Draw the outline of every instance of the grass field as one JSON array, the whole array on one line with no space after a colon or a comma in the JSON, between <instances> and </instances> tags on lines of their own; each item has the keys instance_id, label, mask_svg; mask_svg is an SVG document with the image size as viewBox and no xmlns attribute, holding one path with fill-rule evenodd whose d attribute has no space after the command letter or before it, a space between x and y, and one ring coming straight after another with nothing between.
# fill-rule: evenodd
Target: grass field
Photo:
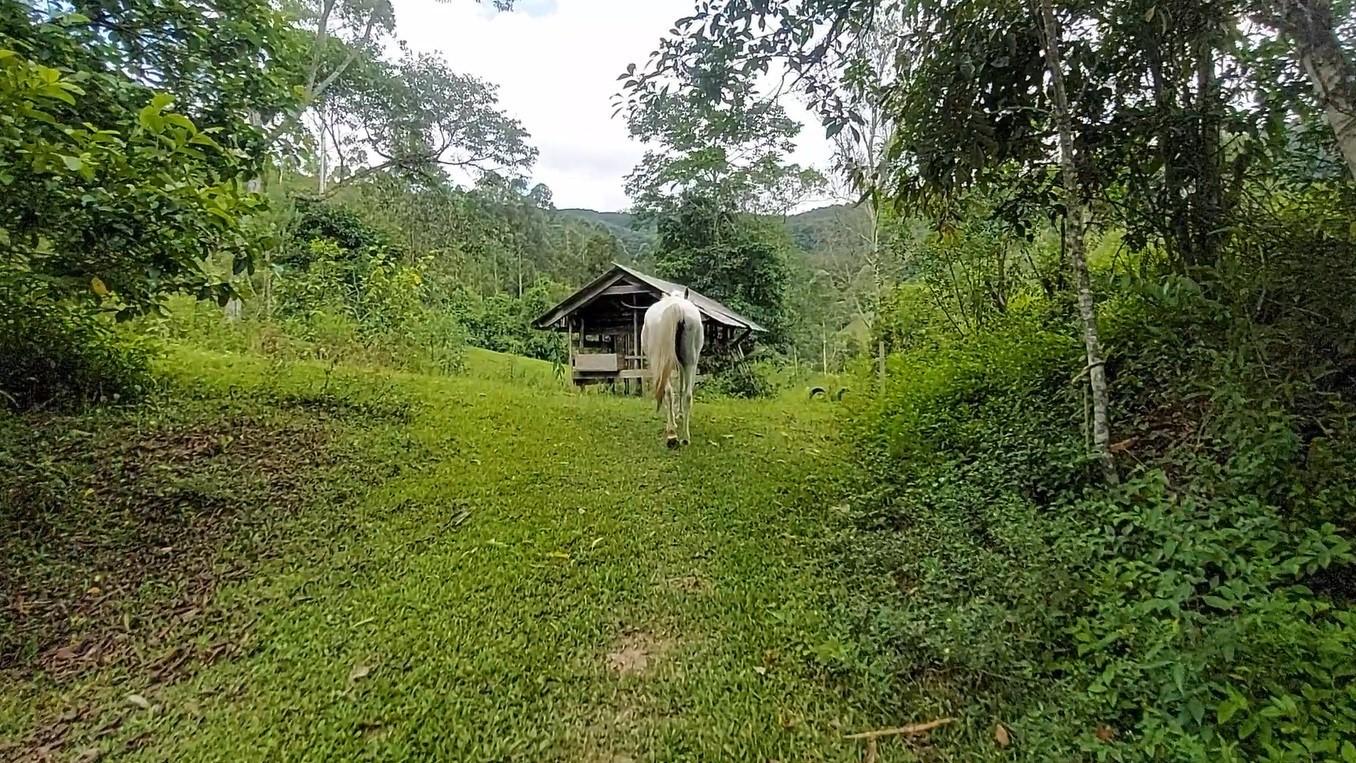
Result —
<instances>
[{"instance_id":1,"label":"grass field","mask_svg":"<svg viewBox=\"0 0 1356 763\"><path fill-rule=\"evenodd\" d=\"M71 416L35 415L3 420L6 511L0 517L1 648L0 753L19 758L170 760L389 759L504 760L857 760L878 755L844 734L919 719L895 706L854 657L850 638L831 614L838 587L822 560L839 486L829 404L797 401L699 403L690 449L666 451L657 414L642 400L568 393L546 364L475 352L466 377L447 379L268 363L263 359L180 350L164 363L173 388L159 404ZM912 759L902 744L881 744L879 759Z\"/></svg>"}]
</instances>

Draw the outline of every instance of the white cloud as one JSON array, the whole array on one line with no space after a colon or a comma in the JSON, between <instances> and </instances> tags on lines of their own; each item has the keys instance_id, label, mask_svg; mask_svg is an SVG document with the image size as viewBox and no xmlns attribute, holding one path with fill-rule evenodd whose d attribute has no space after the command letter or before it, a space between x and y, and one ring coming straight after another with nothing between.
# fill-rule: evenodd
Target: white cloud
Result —
<instances>
[{"instance_id":1,"label":"white cloud","mask_svg":"<svg viewBox=\"0 0 1356 763\"><path fill-rule=\"evenodd\" d=\"M643 154L643 148L628 136L622 118L612 119L612 97L618 90L617 78L629 62L642 63L674 21L692 10L695 0L521 0L515 13L495 13L473 0L395 0L397 35L417 50L442 52L454 70L474 75L499 85L502 108L523 122L541 153L533 177L551 187L557 206L617 210L629 206L623 190L623 177ZM806 124L793 160L825 169L830 151L822 130L798 103L786 102L789 113Z\"/></svg>"}]
</instances>

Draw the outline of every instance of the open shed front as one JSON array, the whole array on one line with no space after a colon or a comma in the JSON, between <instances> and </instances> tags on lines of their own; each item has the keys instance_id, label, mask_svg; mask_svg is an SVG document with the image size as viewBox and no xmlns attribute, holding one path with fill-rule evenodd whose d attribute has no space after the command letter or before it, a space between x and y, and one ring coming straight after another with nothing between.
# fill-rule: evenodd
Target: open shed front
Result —
<instances>
[{"instance_id":1,"label":"open shed front","mask_svg":"<svg viewBox=\"0 0 1356 763\"><path fill-rule=\"evenodd\" d=\"M567 332L572 379L578 385L622 382L624 389L640 391L648 372L640 343L640 335L645 311L666 294L683 286L647 275L621 265L615 265L538 319L534 325L540 329ZM741 350L741 344L765 329L716 301L691 291L689 297L702 313L708 354Z\"/></svg>"}]
</instances>

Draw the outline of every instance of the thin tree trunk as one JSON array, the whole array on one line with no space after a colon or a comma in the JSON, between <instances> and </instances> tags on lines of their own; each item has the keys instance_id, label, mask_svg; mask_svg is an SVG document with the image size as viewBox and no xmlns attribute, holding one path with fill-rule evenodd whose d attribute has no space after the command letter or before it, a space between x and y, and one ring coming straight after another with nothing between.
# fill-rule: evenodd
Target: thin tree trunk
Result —
<instances>
[{"instance_id":1,"label":"thin tree trunk","mask_svg":"<svg viewBox=\"0 0 1356 763\"><path fill-rule=\"evenodd\" d=\"M318 193L323 196L326 192L326 182L328 171L327 150L325 142L325 137L323 129L320 134L318 160L318 178L317 185Z\"/></svg>"},{"instance_id":2,"label":"thin tree trunk","mask_svg":"<svg viewBox=\"0 0 1356 763\"><path fill-rule=\"evenodd\" d=\"M1160 49L1167 46L1162 34L1156 26L1146 37L1144 45L1148 58L1150 79L1153 89L1159 124L1157 139L1164 175L1164 195L1170 212L1166 221L1169 233L1163 237L1173 264L1186 270L1196 264L1187 205L1182 203L1178 194L1188 186L1184 171L1186 159L1183 141L1173 117L1178 109L1179 83L1167 76Z\"/></svg>"},{"instance_id":3,"label":"thin tree trunk","mask_svg":"<svg viewBox=\"0 0 1356 763\"><path fill-rule=\"evenodd\" d=\"M1213 36L1203 32L1196 41L1198 111L1200 142L1199 146L1200 180L1196 200L1196 226L1199 239L1195 247L1200 265L1212 266L1217 263L1224 236L1222 223L1223 175L1222 171L1223 155L1221 148L1221 103L1214 58L1215 53Z\"/></svg>"},{"instance_id":4,"label":"thin tree trunk","mask_svg":"<svg viewBox=\"0 0 1356 763\"><path fill-rule=\"evenodd\" d=\"M233 322L241 320L243 313L243 304L239 297L232 297L223 307L223 313L226 319ZM246 189L248 193L261 193L263 189L263 175L258 175L246 181ZM261 113L252 110L249 115L250 123L256 127L262 129L263 120Z\"/></svg>"},{"instance_id":5,"label":"thin tree trunk","mask_svg":"<svg viewBox=\"0 0 1356 763\"><path fill-rule=\"evenodd\" d=\"M821 364L822 370L826 375L828 372L827 330L825 322L821 321Z\"/></svg>"},{"instance_id":6,"label":"thin tree trunk","mask_svg":"<svg viewBox=\"0 0 1356 763\"><path fill-rule=\"evenodd\" d=\"M1087 370L1093 410L1093 448L1108 483L1114 484L1119 481L1114 459L1110 450L1109 401L1104 362L1098 333L1096 310L1086 258L1085 226L1086 220L1074 158L1074 145L1072 119L1064 82L1060 46L1061 36L1051 0L1039 0L1045 35L1046 60L1051 80L1053 115L1057 124L1059 140L1059 160L1061 168L1070 260L1074 274L1087 361Z\"/></svg>"},{"instance_id":7,"label":"thin tree trunk","mask_svg":"<svg viewBox=\"0 0 1356 763\"><path fill-rule=\"evenodd\" d=\"M1268 0L1265 4L1266 13L1261 20L1292 38L1300 65L1313 87L1336 138L1337 144L1352 175L1356 178L1356 69L1345 56L1335 31L1331 0Z\"/></svg>"}]
</instances>

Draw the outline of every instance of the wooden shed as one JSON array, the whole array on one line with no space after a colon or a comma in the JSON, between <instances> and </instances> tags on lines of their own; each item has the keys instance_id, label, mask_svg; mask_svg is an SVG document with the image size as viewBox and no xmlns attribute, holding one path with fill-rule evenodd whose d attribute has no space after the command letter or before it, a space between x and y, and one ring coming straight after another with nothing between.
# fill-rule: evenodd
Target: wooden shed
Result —
<instances>
[{"instance_id":1,"label":"wooden shed","mask_svg":"<svg viewBox=\"0 0 1356 763\"><path fill-rule=\"evenodd\" d=\"M632 384L639 388L648 375L640 346L640 335L645 311L666 294L685 287L616 263L612 267L534 322L535 328L567 332L573 382L578 385L621 382L629 388ZM702 313L707 349L704 353L743 352L743 347L756 334L766 333L763 327L716 301L694 291L689 291L689 298Z\"/></svg>"}]
</instances>

